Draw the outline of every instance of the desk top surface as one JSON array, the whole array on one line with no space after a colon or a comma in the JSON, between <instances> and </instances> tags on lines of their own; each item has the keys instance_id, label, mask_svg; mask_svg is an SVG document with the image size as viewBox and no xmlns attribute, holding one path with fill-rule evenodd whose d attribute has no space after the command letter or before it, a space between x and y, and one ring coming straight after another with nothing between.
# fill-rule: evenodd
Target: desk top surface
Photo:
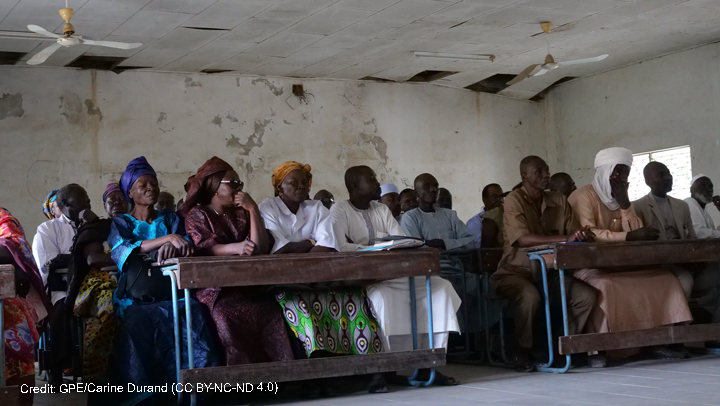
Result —
<instances>
[{"instance_id":1,"label":"desk top surface","mask_svg":"<svg viewBox=\"0 0 720 406\"><path fill-rule=\"evenodd\" d=\"M650 265L673 264L720 261L720 239L695 239L691 240L653 241L606 243L581 243L553 244L525 249L529 253L545 250L552 250L554 254L555 269L574 269L604 267L642 266Z\"/></svg>"}]
</instances>

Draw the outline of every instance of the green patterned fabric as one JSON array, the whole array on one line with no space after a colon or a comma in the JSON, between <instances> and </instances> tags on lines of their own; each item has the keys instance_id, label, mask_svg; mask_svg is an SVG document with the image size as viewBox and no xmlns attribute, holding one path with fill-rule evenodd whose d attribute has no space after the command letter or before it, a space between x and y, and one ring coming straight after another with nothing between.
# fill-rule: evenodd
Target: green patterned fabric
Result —
<instances>
[{"instance_id":1,"label":"green patterned fabric","mask_svg":"<svg viewBox=\"0 0 720 406\"><path fill-rule=\"evenodd\" d=\"M378 333L378 324L369 307L366 292L362 290L338 290L336 291L281 291L276 294L276 299L282 308L286 320L298 339L304 344L305 351L309 357L315 351L323 350L334 354L368 354L381 352L382 344Z\"/></svg>"}]
</instances>

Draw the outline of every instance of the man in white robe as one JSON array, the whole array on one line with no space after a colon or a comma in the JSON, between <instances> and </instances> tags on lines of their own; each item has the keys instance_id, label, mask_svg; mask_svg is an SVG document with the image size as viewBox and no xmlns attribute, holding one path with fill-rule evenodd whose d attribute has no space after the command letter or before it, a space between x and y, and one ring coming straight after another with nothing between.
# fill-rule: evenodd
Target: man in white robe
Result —
<instances>
[{"instance_id":1,"label":"man in white robe","mask_svg":"<svg viewBox=\"0 0 720 406\"><path fill-rule=\"evenodd\" d=\"M347 170L345 180L351 198L335 204L330 211L333 221L333 228L341 252L356 251L373 245L380 238L392 235L397 236L405 235L387 206L376 201L380 191L380 186L371 168L364 166L356 166ZM380 327L379 335L383 341L383 351L391 352L412 350L411 316L408 278L400 278L373 284L367 287L368 296ZM460 332L456 314L461 303L460 299L449 282L439 277L432 277L431 282L433 295L432 300L433 312L434 348L447 348L449 331ZM427 295L425 278L417 277L415 282L418 341L419 348L429 348L427 313ZM443 375L438 377L440 383L450 384L455 381Z\"/></svg>"}]
</instances>

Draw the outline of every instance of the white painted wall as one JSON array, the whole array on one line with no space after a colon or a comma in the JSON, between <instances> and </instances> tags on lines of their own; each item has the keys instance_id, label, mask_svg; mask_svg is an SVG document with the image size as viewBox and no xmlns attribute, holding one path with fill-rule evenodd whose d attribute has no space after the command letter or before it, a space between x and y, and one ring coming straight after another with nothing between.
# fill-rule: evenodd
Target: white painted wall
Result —
<instances>
[{"instance_id":1,"label":"white painted wall","mask_svg":"<svg viewBox=\"0 0 720 406\"><path fill-rule=\"evenodd\" d=\"M645 152L690 144L692 155L692 168L694 173L704 173L713 179L717 192L720 188L720 166L717 161L720 156L720 43L706 46L658 58L638 64L566 83L551 91L546 101L547 117L548 151L551 161L559 163L559 168L573 175L578 186L592 182L594 156L599 150L614 146L624 146L636 152ZM708 209L718 222L720 216L715 208Z\"/></svg>"},{"instance_id":2,"label":"white painted wall","mask_svg":"<svg viewBox=\"0 0 720 406\"><path fill-rule=\"evenodd\" d=\"M481 208L480 191L486 183L497 182L508 188L519 181L517 165L526 154L546 155L544 111L542 104L423 84L396 84L331 80L310 80L138 72L112 73L49 68L0 67L0 204L13 212L23 223L30 236L42 220L41 202L50 190L74 181L86 187L98 213L102 212L101 196L107 183L117 180L130 159L144 154L159 173L162 188L180 197L187 177L214 154L233 164L258 202L271 195L270 174L276 165L290 159L313 165L313 190L328 189L339 199L347 198L343 177L346 168L363 163L375 169L382 182L395 182L400 188L411 185L413 178L423 172L433 173L454 195L455 208L464 221ZM290 90L293 83L301 83L310 94L307 105L300 103Z\"/></svg>"}]
</instances>

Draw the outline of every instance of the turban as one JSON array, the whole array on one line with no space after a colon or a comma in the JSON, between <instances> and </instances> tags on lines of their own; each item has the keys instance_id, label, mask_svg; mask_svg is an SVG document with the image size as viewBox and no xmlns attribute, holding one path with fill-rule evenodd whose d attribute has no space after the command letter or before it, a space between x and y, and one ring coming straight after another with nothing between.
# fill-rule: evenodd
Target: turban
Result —
<instances>
[{"instance_id":1,"label":"turban","mask_svg":"<svg viewBox=\"0 0 720 406\"><path fill-rule=\"evenodd\" d=\"M102 198L104 203L106 202L107 198L111 193L118 192L122 192L118 183L114 182L109 184L108 184Z\"/></svg>"},{"instance_id":2,"label":"turban","mask_svg":"<svg viewBox=\"0 0 720 406\"><path fill-rule=\"evenodd\" d=\"M308 184L311 185L312 177L311 170L311 166L306 164L304 165L298 162L292 161L288 161L282 164L281 164L274 169L271 180L275 192L278 196L278 190L285 177L291 172L299 169L305 171L306 175L308 179Z\"/></svg>"},{"instance_id":3,"label":"turban","mask_svg":"<svg viewBox=\"0 0 720 406\"><path fill-rule=\"evenodd\" d=\"M691 186L699 179L704 177L706 178L710 178L703 174L697 174L699 175L695 175L691 180L690 184Z\"/></svg>"},{"instance_id":4,"label":"turban","mask_svg":"<svg viewBox=\"0 0 720 406\"><path fill-rule=\"evenodd\" d=\"M596 156L594 164L595 174L592 186L595 191L602 202L607 208L613 211L618 210L620 207L616 200L612 197L612 188L610 184L610 177L615 166L620 165L632 166L633 158L632 151L625 148L614 147L600 151Z\"/></svg>"},{"instance_id":5,"label":"turban","mask_svg":"<svg viewBox=\"0 0 720 406\"><path fill-rule=\"evenodd\" d=\"M143 175L152 175L153 177L157 177L155 172L143 155L130 161L121 177L119 184L120 188L130 203L132 200L129 196L129 191L136 180Z\"/></svg>"},{"instance_id":6,"label":"turban","mask_svg":"<svg viewBox=\"0 0 720 406\"><path fill-rule=\"evenodd\" d=\"M43 212L45 216L49 219L53 219L52 209L52 205L54 201L55 203L57 193L59 189L55 189L49 193L43 203Z\"/></svg>"},{"instance_id":7,"label":"turban","mask_svg":"<svg viewBox=\"0 0 720 406\"><path fill-rule=\"evenodd\" d=\"M398 187L391 183L381 185L381 197L387 194L392 193L399 193Z\"/></svg>"},{"instance_id":8,"label":"turban","mask_svg":"<svg viewBox=\"0 0 720 406\"><path fill-rule=\"evenodd\" d=\"M215 156L213 156L200 167L195 175L190 176L185 186L187 193L183 206L182 212L184 216L203 199L208 192L215 193L219 184L213 186L214 190L203 190L211 186L207 183L207 179L213 175L220 173L224 174L229 171L234 171L233 167L225 161Z\"/></svg>"}]
</instances>

